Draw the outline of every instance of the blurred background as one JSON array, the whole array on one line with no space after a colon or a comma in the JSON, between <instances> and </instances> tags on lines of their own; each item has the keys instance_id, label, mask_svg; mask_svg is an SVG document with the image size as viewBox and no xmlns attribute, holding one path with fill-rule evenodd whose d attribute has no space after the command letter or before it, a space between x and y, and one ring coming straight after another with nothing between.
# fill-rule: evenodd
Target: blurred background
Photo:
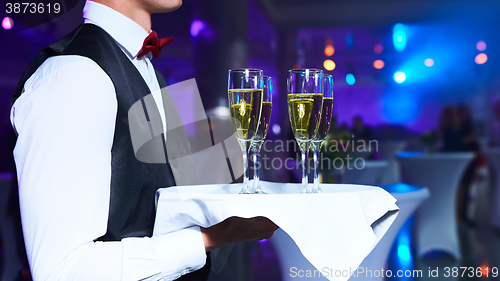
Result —
<instances>
[{"instance_id":1,"label":"blurred background","mask_svg":"<svg viewBox=\"0 0 500 281\"><path fill-rule=\"evenodd\" d=\"M444 215L438 218L446 228L440 241L458 241L449 247L430 247L422 226L433 219L424 213L413 219L420 202L401 223L400 233L388 242L387 256L375 257L387 268L418 268L454 266L480 267L482 271L490 267L500 267L500 210L500 188L496 179L500 170L500 128L500 38L496 29L500 24L500 2L496 0L307 0L184 0L181 8L173 13L153 15L153 28L161 37L172 36L177 37L154 62L170 85L195 77L208 115L227 115L227 69L241 67L260 68L274 80L272 118L267 140L271 142L293 140L286 102L286 82L288 70L294 68L320 68L334 77L334 116L328 140L377 140L377 146L350 156L363 158L365 165L360 171L322 167L323 182L368 184L382 186L394 194L429 190L430 197L420 198L424 208ZM0 275L3 281L17 280L19 271L27 267L22 243L12 153L15 141L9 118L11 96L26 65L42 48L70 32L82 22L81 13L85 1L80 0L74 8L50 22L15 33L10 29L17 24L1 11L2 25L0 32L0 175L0 224ZM281 270L279 253L269 241L240 244L233 252L228 266L219 274L212 274L211 280L286 280ZM261 171L261 180L280 182L298 182L297 169L278 168ZM261 152L284 163L287 156L295 158L297 151L274 151ZM324 157L345 159L346 155L324 152ZM481 280L498 280L484 275ZM445 279L472 279L458 276ZM405 280L427 279L410 277Z\"/></svg>"}]
</instances>

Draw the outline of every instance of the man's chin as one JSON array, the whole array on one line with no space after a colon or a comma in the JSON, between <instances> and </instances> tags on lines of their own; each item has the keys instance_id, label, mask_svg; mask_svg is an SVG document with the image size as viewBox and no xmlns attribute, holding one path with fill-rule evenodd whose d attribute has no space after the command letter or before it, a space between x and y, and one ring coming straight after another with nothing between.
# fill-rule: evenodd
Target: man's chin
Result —
<instances>
[{"instance_id":1,"label":"man's chin","mask_svg":"<svg viewBox=\"0 0 500 281\"><path fill-rule=\"evenodd\" d=\"M178 5L176 6L170 6L166 8L162 7L157 9L154 13L167 13L172 12L178 9L182 6L182 0L180 0Z\"/></svg>"},{"instance_id":2,"label":"man's chin","mask_svg":"<svg viewBox=\"0 0 500 281\"><path fill-rule=\"evenodd\" d=\"M180 6L175 8L163 9L156 9L150 14L155 14L168 13L172 12L178 9L179 8L180 8Z\"/></svg>"}]
</instances>

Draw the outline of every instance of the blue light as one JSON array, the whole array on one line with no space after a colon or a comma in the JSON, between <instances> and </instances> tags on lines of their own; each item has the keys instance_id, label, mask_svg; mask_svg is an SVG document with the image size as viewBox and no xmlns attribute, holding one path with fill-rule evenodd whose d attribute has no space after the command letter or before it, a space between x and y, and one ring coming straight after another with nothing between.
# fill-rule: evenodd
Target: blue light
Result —
<instances>
[{"instance_id":1,"label":"blue light","mask_svg":"<svg viewBox=\"0 0 500 281\"><path fill-rule=\"evenodd\" d=\"M397 256L399 265L403 268L411 265L412 263L411 243L412 223L413 220L411 216L401 228L396 239L395 243L397 246Z\"/></svg>"},{"instance_id":2,"label":"blue light","mask_svg":"<svg viewBox=\"0 0 500 281\"><path fill-rule=\"evenodd\" d=\"M401 262L407 262L411 260L412 258L410 250L408 246L406 245L399 245L398 248L398 256Z\"/></svg>"},{"instance_id":3,"label":"blue light","mask_svg":"<svg viewBox=\"0 0 500 281\"><path fill-rule=\"evenodd\" d=\"M384 117L388 122L393 123L406 124L414 120L417 115L419 111L419 103L417 97L415 93L403 91L402 89L393 89L395 90L384 94L383 101L383 113ZM398 86L399 88L404 86Z\"/></svg>"},{"instance_id":4,"label":"blue light","mask_svg":"<svg viewBox=\"0 0 500 281\"><path fill-rule=\"evenodd\" d=\"M356 81L356 80L353 74L352 73L348 73L346 76L346 83L350 85L354 85Z\"/></svg>"},{"instance_id":5,"label":"blue light","mask_svg":"<svg viewBox=\"0 0 500 281\"><path fill-rule=\"evenodd\" d=\"M405 81L406 79L406 74L403 72L399 71L394 74L394 79L397 83L401 83Z\"/></svg>"},{"instance_id":6,"label":"blue light","mask_svg":"<svg viewBox=\"0 0 500 281\"><path fill-rule=\"evenodd\" d=\"M411 228L406 227L402 227L399 231L398 236L396 242L398 246L398 255L399 263L403 265L409 263L412 259L410 248L411 242L410 238L411 232L410 233ZM406 224L403 226L407 226Z\"/></svg>"},{"instance_id":7,"label":"blue light","mask_svg":"<svg viewBox=\"0 0 500 281\"><path fill-rule=\"evenodd\" d=\"M346 46L348 49L352 49L353 47L354 39L352 34L350 33L346 35Z\"/></svg>"},{"instance_id":8,"label":"blue light","mask_svg":"<svg viewBox=\"0 0 500 281\"><path fill-rule=\"evenodd\" d=\"M406 27L402 24L401 23L397 23L393 28L393 42L394 46L397 51L403 51L406 47Z\"/></svg>"},{"instance_id":9,"label":"blue light","mask_svg":"<svg viewBox=\"0 0 500 281\"><path fill-rule=\"evenodd\" d=\"M406 193L411 192L418 191L422 189L422 187L403 183L397 183L393 184L383 185L383 189L391 193ZM415 155L414 152L410 152L406 151L401 155Z\"/></svg>"}]
</instances>

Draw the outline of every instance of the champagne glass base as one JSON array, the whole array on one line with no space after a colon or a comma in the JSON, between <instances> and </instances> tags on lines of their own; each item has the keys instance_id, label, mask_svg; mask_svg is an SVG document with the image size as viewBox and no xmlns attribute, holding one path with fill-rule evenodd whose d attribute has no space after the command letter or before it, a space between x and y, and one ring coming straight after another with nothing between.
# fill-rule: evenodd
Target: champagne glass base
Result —
<instances>
[{"instance_id":1,"label":"champagne glass base","mask_svg":"<svg viewBox=\"0 0 500 281\"><path fill-rule=\"evenodd\" d=\"M314 188L314 184L308 184L307 187L304 188L303 186L301 189L300 194L306 194L319 193L323 193L321 187Z\"/></svg>"},{"instance_id":2,"label":"champagne glass base","mask_svg":"<svg viewBox=\"0 0 500 281\"><path fill-rule=\"evenodd\" d=\"M311 192L309 193L323 193L322 189L320 188L322 187L317 187L319 188L313 188Z\"/></svg>"},{"instance_id":3,"label":"champagne glass base","mask_svg":"<svg viewBox=\"0 0 500 281\"><path fill-rule=\"evenodd\" d=\"M261 190L256 190L258 191L250 191L243 193L239 193L242 194L267 194L267 193Z\"/></svg>"},{"instance_id":4,"label":"champagne glass base","mask_svg":"<svg viewBox=\"0 0 500 281\"><path fill-rule=\"evenodd\" d=\"M259 185L256 185L255 180L252 180L252 184L249 187L244 194L268 194L262 190L259 183Z\"/></svg>"},{"instance_id":5,"label":"champagne glass base","mask_svg":"<svg viewBox=\"0 0 500 281\"><path fill-rule=\"evenodd\" d=\"M247 187L242 187L241 192L240 190L239 194L252 194L249 192L249 188Z\"/></svg>"},{"instance_id":6,"label":"champagne glass base","mask_svg":"<svg viewBox=\"0 0 500 281\"><path fill-rule=\"evenodd\" d=\"M243 185L241 191L238 193L241 194L267 194L267 193L263 191L260 187L256 187L249 183L246 187L244 183L241 185Z\"/></svg>"},{"instance_id":7,"label":"champagne glass base","mask_svg":"<svg viewBox=\"0 0 500 281\"><path fill-rule=\"evenodd\" d=\"M261 190L243 190L238 194L267 194L267 193Z\"/></svg>"}]
</instances>

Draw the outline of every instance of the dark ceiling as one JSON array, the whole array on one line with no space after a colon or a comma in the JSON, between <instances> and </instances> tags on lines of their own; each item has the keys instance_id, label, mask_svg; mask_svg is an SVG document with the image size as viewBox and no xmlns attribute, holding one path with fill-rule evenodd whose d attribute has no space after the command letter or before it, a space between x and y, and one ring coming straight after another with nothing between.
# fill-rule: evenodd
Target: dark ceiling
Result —
<instances>
[{"instance_id":1,"label":"dark ceiling","mask_svg":"<svg viewBox=\"0 0 500 281\"><path fill-rule=\"evenodd\" d=\"M258 0L273 23L280 28L329 27L362 26L385 26L400 22L408 23L423 22L464 20L473 22L480 21L500 21L500 0L494 0Z\"/></svg>"}]
</instances>

